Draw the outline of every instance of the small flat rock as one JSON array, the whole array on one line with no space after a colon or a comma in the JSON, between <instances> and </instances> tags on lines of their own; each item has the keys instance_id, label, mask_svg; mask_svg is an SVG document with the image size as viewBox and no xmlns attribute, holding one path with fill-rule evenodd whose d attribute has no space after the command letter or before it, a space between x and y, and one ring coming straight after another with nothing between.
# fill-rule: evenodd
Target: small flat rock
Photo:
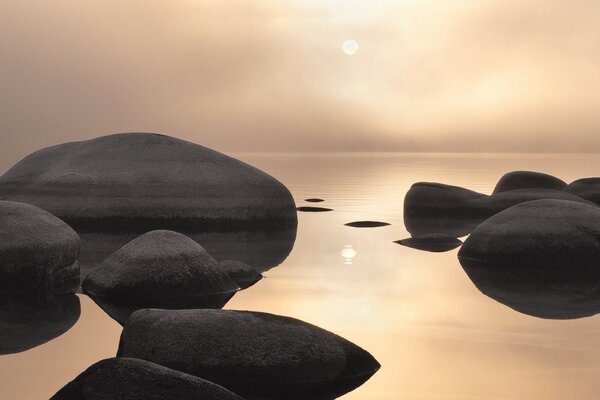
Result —
<instances>
[{"instance_id":1,"label":"small flat rock","mask_svg":"<svg viewBox=\"0 0 600 400\"><path fill-rule=\"evenodd\" d=\"M347 226L359 228L370 228L387 226L391 225L389 223L377 221L357 221L353 222L347 223L345 225Z\"/></svg>"},{"instance_id":2,"label":"small flat rock","mask_svg":"<svg viewBox=\"0 0 600 400\"><path fill-rule=\"evenodd\" d=\"M425 234L423 235L417 236L401 240L395 241L395 243L408 247L419 250L433 252L444 252L452 250L461 246L463 242L457 238L444 234Z\"/></svg>"},{"instance_id":3,"label":"small flat rock","mask_svg":"<svg viewBox=\"0 0 600 400\"><path fill-rule=\"evenodd\" d=\"M168 310L146 309L135 312L127 321L122 333L117 356L140 358L214 382L248 399L331 399L336 398L358 387L370 378L381 366L367 351L330 332L296 319L266 313L228 310Z\"/></svg>"},{"instance_id":4,"label":"small flat rock","mask_svg":"<svg viewBox=\"0 0 600 400\"><path fill-rule=\"evenodd\" d=\"M333 211L333 209L321 207L306 206L302 206L297 208L297 211L304 212L326 212Z\"/></svg>"},{"instance_id":5,"label":"small flat rock","mask_svg":"<svg viewBox=\"0 0 600 400\"><path fill-rule=\"evenodd\" d=\"M242 400L242 398L222 387L208 381L146 361L132 358L110 358L95 363L69 383L53 396L51 400L191 400Z\"/></svg>"},{"instance_id":6,"label":"small flat rock","mask_svg":"<svg viewBox=\"0 0 600 400\"><path fill-rule=\"evenodd\" d=\"M249 265L243 262L236 260L224 260L219 263L220 269L224 271L230 278L236 282L241 289L245 289L253 285L262 279L264 277L259 272Z\"/></svg>"},{"instance_id":7,"label":"small flat rock","mask_svg":"<svg viewBox=\"0 0 600 400\"><path fill-rule=\"evenodd\" d=\"M314 203L316 203L324 202L326 200L319 198L309 198L304 200L307 202Z\"/></svg>"}]
</instances>

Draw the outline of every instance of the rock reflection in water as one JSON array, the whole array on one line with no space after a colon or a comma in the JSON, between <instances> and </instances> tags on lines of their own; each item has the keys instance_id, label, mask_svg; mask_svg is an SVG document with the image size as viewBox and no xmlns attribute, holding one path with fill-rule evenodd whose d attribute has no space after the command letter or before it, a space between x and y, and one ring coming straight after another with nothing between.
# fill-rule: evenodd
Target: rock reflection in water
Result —
<instances>
[{"instance_id":1,"label":"rock reflection in water","mask_svg":"<svg viewBox=\"0 0 600 400\"><path fill-rule=\"evenodd\" d=\"M27 297L18 297L0 294L0 355L19 353L43 344L62 335L76 323L80 315L80 302L78 296L71 294L45 298Z\"/></svg>"}]
</instances>

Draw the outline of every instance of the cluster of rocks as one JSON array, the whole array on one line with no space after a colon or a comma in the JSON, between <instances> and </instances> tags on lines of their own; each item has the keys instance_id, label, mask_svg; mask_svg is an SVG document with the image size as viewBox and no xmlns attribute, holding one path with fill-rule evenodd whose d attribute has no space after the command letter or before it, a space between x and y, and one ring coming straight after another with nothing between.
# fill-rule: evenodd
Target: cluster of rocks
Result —
<instances>
[{"instance_id":1,"label":"cluster of rocks","mask_svg":"<svg viewBox=\"0 0 600 400\"><path fill-rule=\"evenodd\" d=\"M483 293L520 312L544 318L560 319L586 317L600 312L600 191L600 178L581 179L570 184L547 174L525 171L517 171L503 175L490 196L458 187L434 183L416 183L407 193L404 206L406 228L414 237L404 240L401 244L430 251L446 251L461 245L457 237L469 235L457 254L466 273Z\"/></svg>"},{"instance_id":2,"label":"cluster of rocks","mask_svg":"<svg viewBox=\"0 0 600 400\"><path fill-rule=\"evenodd\" d=\"M246 398L275 399L334 398L359 386L378 370L379 364L368 352L332 333L295 319L262 313L220 310L237 291L250 287L262 278L261 272L278 264L290 253L296 234L296 207L288 190L272 177L248 165L207 148L163 135L135 133L113 135L55 146L31 154L0 177L0 323L9 328L0 331L0 355L23 351L59 336L75 324L80 314L78 291L82 279L81 290L124 327L117 357L96 363L58 392L53 399L235 399Z\"/></svg>"}]
</instances>

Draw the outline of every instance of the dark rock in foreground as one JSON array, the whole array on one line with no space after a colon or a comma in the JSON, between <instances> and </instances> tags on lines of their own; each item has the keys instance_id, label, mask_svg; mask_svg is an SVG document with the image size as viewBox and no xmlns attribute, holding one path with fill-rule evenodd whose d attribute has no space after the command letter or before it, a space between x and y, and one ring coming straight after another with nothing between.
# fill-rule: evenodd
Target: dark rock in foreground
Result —
<instances>
[{"instance_id":1,"label":"dark rock in foreground","mask_svg":"<svg viewBox=\"0 0 600 400\"><path fill-rule=\"evenodd\" d=\"M197 144L163 135L148 133L123 133L77 142L65 143L40 150L28 156L8 170L0 179L0 198L33 204L48 211L62 219L78 230L109 231L137 227L146 231L154 229L183 229L201 226L204 231L246 226L296 224L295 202L286 187L269 175L247 164Z\"/></svg>"},{"instance_id":2,"label":"dark rock in foreground","mask_svg":"<svg viewBox=\"0 0 600 400\"><path fill-rule=\"evenodd\" d=\"M219 268L227 274L241 289L245 289L253 285L262 279L264 277L252 267L243 262L235 260L225 260L219 263Z\"/></svg>"},{"instance_id":3,"label":"dark rock in foreground","mask_svg":"<svg viewBox=\"0 0 600 400\"><path fill-rule=\"evenodd\" d=\"M516 310L534 316L559 319L584 317L596 314L600 311L600 212L598 207L577 202L557 200L539 200L520 204L501 212L479 225L465 242L459 253L459 259L465 271L483 293Z\"/></svg>"},{"instance_id":4,"label":"dark rock in foreground","mask_svg":"<svg viewBox=\"0 0 600 400\"><path fill-rule=\"evenodd\" d=\"M578 196L594 203L600 205L600 178L586 178L577 180L569 184L565 190L570 193Z\"/></svg>"},{"instance_id":5,"label":"dark rock in foreground","mask_svg":"<svg viewBox=\"0 0 600 400\"><path fill-rule=\"evenodd\" d=\"M531 189L533 188L544 189L565 190L567 183L553 176L544 173L529 171L514 171L506 174L499 180L493 192L494 194L497 193L520 189Z\"/></svg>"},{"instance_id":6,"label":"dark rock in foreground","mask_svg":"<svg viewBox=\"0 0 600 400\"><path fill-rule=\"evenodd\" d=\"M394 242L401 245L419 250L434 252L444 252L452 250L461 246L462 245L462 241L454 237L444 234L427 234L418 236L396 241Z\"/></svg>"},{"instance_id":7,"label":"dark rock in foreground","mask_svg":"<svg viewBox=\"0 0 600 400\"><path fill-rule=\"evenodd\" d=\"M340 337L317 327L295 319L263 313L220 310L180 310L174 311L147 309L137 311L128 319L121 336L118 355L144 359L215 382L247 398L254 399L319 399L336 398L361 385L379 369L380 365L368 352Z\"/></svg>"},{"instance_id":8,"label":"dark rock in foreground","mask_svg":"<svg viewBox=\"0 0 600 400\"><path fill-rule=\"evenodd\" d=\"M35 296L42 294L62 294L74 292L79 285L79 268L77 262L77 257L79 252L80 240L77 234L67 225L62 221L44 210L27 204L5 201L0 201L0 292L14 292L30 293Z\"/></svg>"},{"instance_id":9,"label":"dark rock in foreground","mask_svg":"<svg viewBox=\"0 0 600 400\"><path fill-rule=\"evenodd\" d=\"M146 361L132 358L112 358L97 362L56 393L50 400L195 400L242 400L239 396L217 385L199 378Z\"/></svg>"},{"instance_id":10,"label":"dark rock in foreground","mask_svg":"<svg viewBox=\"0 0 600 400\"><path fill-rule=\"evenodd\" d=\"M385 222L375 221L356 221L354 222L346 223L345 225L347 226L359 228L369 228L378 227L389 226L390 224Z\"/></svg>"},{"instance_id":11,"label":"dark rock in foreground","mask_svg":"<svg viewBox=\"0 0 600 400\"><path fill-rule=\"evenodd\" d=\"M0 293L0 355L10 354L22 352L38 346L58 337L70 329L77 321L80 315L80 305L79 298L74 294L46 297L37 297L32 294L25 297L8 296Z\"/></svg>"},{"instance_id":12,"label":"dark rock in foreground","mask_svg":"<svg viewBox=\"0 0 600 400\"><path fill-rule=\"evenodd\" d=\"M326 200L319 198L309 198L304 200L307 202L316 203L323 202Z\"/></svg>"},{"instance_id":13,"label":"dark rock in foreground","mask_svg":"<svg viewBox=\"0 0 600 400\"><path fill-rule=\"evenodd\" d=\"M324 212L333 211L333 209L321 207L303 206L297 208L297 211L304 212Z\"/></svg>"},{"instance_id":14,"label":"dark rock in foreground","mask_svg":"<svg viewBox=\"0 0 600 400\"><path fill-rule=\"evenodd\" d=\"M184 235L171 231L151 231L132 241L110 256L84 280L82 287L87 294L117 320L122 321L127 317L126 313L137 309L153 307L160 308L222 308L240 287L221 269L216 261L197 243ZM115 315L115 308L120 308L124 311Z\"/></svg>"}]
</instances>

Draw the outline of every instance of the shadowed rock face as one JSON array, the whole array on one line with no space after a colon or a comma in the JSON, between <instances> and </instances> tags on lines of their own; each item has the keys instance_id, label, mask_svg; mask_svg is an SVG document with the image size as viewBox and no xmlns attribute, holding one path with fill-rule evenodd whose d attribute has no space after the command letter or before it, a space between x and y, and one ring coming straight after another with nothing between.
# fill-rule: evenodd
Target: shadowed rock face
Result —
<instances>
[{"instance_id":1,"label":"shadowed rock face","mask_svg":"<svg viewBox=\"0 0 600 400\"><path fill-rule=\"evenodd\" d=\"M235 260L223 260L219 265L220 270L224 271L241 289L245 289L253 285L262 279L264 277L250 266L243 262Z\"/></svg>"},{"instance_id":2,"label":"shadowed rock face","mask_svg":"<svg viewBox=\"0 0 600 400\"><path fill-rule=\"evenodd\" d=\"M425 234L427 235L418 236L396 241L394 242L401 245L419 250L434 252L444 252L452 250L461 246L463 241L448 235L442 234Z\"/></svg>"},{"instance_id":3,"label":"shadowed rock face","mask_svg":"<svg viewBox=\"0 0 600 400\"><path fill-rule=\"evenodd\" d=\"M73 294L40 298L35 296L19 297L0 294L0 355L17 353L25 351L43 344L61 335L70 329L78 320L80 313L80 305L79 298Z\"/></svg>"},{"instance_id":4,"label":"shadowed rock face","mask_svg":"<svg viewBox=\"0 0 600 400\"><path fill-rule=\"evenodd\" d=\"M553 176L544 173L529 171L514 171L506 174L499 180L493 192L494 194L497 193L520 189L531 189L533 188L544 189L565 190L567 183Z\"/></svg>"},{"instance_id":5,"label":"shadowed rock face","mask_svg":"<svg viewBox=\"0 0 600 400\"><path fill-rule=\"evenodd\" d=\"M79 268L77 262L80 240L77 234L67 225L62 221L44 210L27 204L5 201L0 201L0 291L13 293L18 292L28 293L63 294L73 292L78 287L79 277Z\"/></svg>"},{"instance_id":6,"label":"shadowed rock face","mask_svg":"<svg viewBox=\"0 0 600 400\"><path fill-rule=\"evenodd\" d=\"M600 205L600 178L583 178L575 181L569 184L565 190L570 193Z\"/></svg>"},{"instance_id":7,"label":"shadowed rock face","mask_svg":"<svg viewBox=\"0 0 600 400\"><path fill-rule=\"evenodd\" d=\"M576 318L595 314L599 311L600 266L600 211L598 207L578 202L559 200L538 200L520 204L499 213L479 225L467 239L459 252L459 259L464 269L481 291L493 298L521 312L546 318Z\"/></svg>"},{"instance_id":8,"label":"shadowed rock face","mask_svg":"<svg viewBox=\"0 0 600 400\"><path fill-rule=\"evenodd\" d=\"M50 400L174 400L243 400L239 396L215 384L193 376L142 360L130 358L112 358L100 361L94 364L55 394Z\"/></svg>"},{"instance_id":9,"label":"shadowed rock face","mask_svg":"<svg viewBox=\"0 0 600 400\"><path fill-rule=\"evenodd\" d=\"M220 310L184 310L172 311L149 309L135 312L126 322L121 338L118 355L144 359L215 382L249 399L333 399L359 386L371 377L380 367L376 360L366 351L338 336L312 325L290 318L263 313Z\"/></svg>"},{"instance_id":10,"label":"shadowed rock face","mask_svg":"<svg viewBox=\"0 0 600 400\"><path fill-rule=\"evenodd\" d=\"M458 187L434 183L415 183L405 196L404 209L404 220L407 230L414 236L436 233L444 234L455 237L461 237L470 233L478 224L501 211L518 204L529 201L543 199L550 199L567 200L591 204L590 202L572 194L560 190L532 188L511 190L497 193L489 196Z\"/></svg>"},{"instance_id":11,"label":"shadowed rock face","mask_svg":"<svg viewBox=\"0 0 600 400\"><path fill-rule=\"evenodd\" d=\"M33 153L8 170L0 179L0 199L8 199L36 205L59 217L77 229L114 230L134 226L146 231L163 227L167 229L188 229L201 226L203 231L218 230L231 226L238 227L260 225L296 224L295 204L288 190L279 182L267 174L249 165L205 147L164 135L148 133L124 133L53 146Z\"/></svg>"},{"instance_id":12,"label":"shadowed rock face","mask_svg":"<svg viewBox=\"0 0 600 400\"><path fill-rule=\"evenodd\" d=\"M197 243L184 235L171 231L151 231L130 242L102 262L85 280L82 286L83 290L112 316L119 321L123 321L133 310L152 307L161 308L222 308L240 287L221 269L216 261Z\"/></svg>"}]
</instances>

